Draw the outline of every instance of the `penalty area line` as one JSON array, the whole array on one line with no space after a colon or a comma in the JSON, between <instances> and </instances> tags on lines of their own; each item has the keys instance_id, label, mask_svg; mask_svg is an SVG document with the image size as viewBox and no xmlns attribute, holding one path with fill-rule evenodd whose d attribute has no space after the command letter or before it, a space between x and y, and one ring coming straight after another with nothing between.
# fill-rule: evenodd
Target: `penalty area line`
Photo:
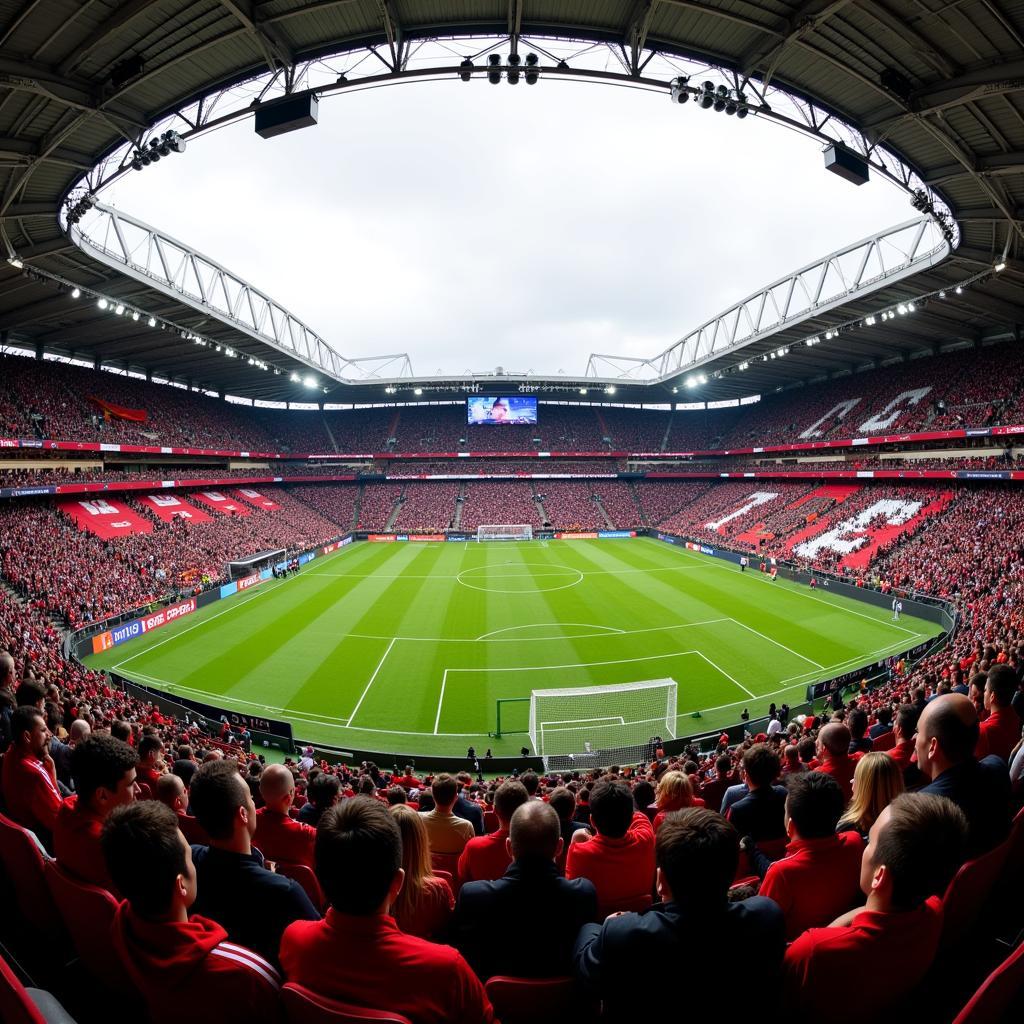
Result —
<instances>
[{"instance_id":1,"label":"penalty area line","mask_svg":"<svg viewBox=\"0 0 1024 1024\"><path fill-rule=\"evenodd\" d=\"M752 692L737 680L700 651L694 651L699 656L710 666L730 681L748 695L752 699L757 699Z\"/></svg>"},{"instance_id":2,"label":"penalty area line","mask_svg":"<svg viewBox=\"0 0 1024 1024\"><path fill-rule=\"evenodd\" d=\"M349 727L355 716L373 684L381 668L388 657L398 638L393 638L388 645L384 653L364 689L356 705L345 724Z\"/></svg>"}]
</instances>

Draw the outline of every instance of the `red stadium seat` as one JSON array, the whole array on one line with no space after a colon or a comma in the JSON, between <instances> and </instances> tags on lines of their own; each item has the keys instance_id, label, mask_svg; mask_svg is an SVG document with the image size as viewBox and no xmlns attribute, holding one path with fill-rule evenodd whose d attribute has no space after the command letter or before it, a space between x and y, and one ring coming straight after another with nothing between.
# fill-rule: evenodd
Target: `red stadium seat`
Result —
<instances>
[{"instance_id":1,"label":"red stadium seat","mask_svg":"<svg viewBox=\"0 0 1024 1024\"><path fill-rule=\"evenodd\" d=\"M289 1024L379 1024L383 1022L390 1024L413 1024L407 1017L394 1012L362 1008L318 995L300 985L289 983L282 987L282 999Z\"/></svg>"},{"instance_id":2,"label":"red stadium seat","mask_svg":"<svg viewBox=\"0 0 1024 1024\"><path fill-rule=\"evenodd\" d=\"M277 861L276 866L277 873L285 877L291 878L300 884L315 907L322 912L327 902L314 872L306 864L295 864Z\"/></svg>"},{"instance_id":3,"label":"red stadium seat","mask_svg":"<svg viewBox=\"0 0 1024 1024\"><path fill-rule=\"evenodd\" d=\"M495 1011L496 1017L504 1024L559 1024L580 1012L580 1000L576 993L574 981L571 977L560 977L547 979L532 979L503 976L494 976L486 982L485 989Z\"/></svg>"},{"instance_id":4,"label":"red stadium seat","mask_svg":"<svg viewBox=\"0 0 1024 1024\"><path fill-rule=\"evenodd\" d=\"M62 920L47 883L45 870L50 858L33 833L0 814L0 860L9 879L13 881L14 896L22 916L33 928L52 937L55 931L60 935L63 931Z\"/></svg>"},{"instance_id":5,"label":"red stadium seat","mask_svg":"<svg viewBox=\"0 0 1024 1024\"><path fill-rule=\"evenodd\" d=\"M435 873L442 871L450 875L452 879L452 885L453 893L457 893L459 885L458 880L458 871L459 855L454 854L432 853L431 852L431 859L432 868Z\"/></svg>"},{"instance_id":6,"label":"red stadium seat","mask_svg":"<svg viewBox=\"0 0 1024 1024\"><path fill-rule=\"evenodd\" d=\"M122 965L120 958L112 954L110 933L118 902L107 890L71 878L53 861L48 861L46 876L53 898L61 912L81 962L94 977L114 993L133 993L137 990Z\"/></svg>"},{"instance_id":7,"label":"red stadium seat","mask_svg":"<svg viewBox=\"0 0 1024 1024\"><path fill-rule=\"evenodd\" d=\"M953 1024L997 1024L1014 1018L1009 1013L1012 1003L1024 993L1024 942L990 974L954 1020Z\"/></svg>"},{"instance_id":8,"label":"red stadium seat","mask_svg":"<svg viewBox=\"0 0 1024 1024\"><path fill-rule=\"evenodd\" d=\"M0 1019L7 1024L46 1024L46 1021L27 991L4 960L0 957Z\"/></svg>"},{"instance_id":9,"label":"red stadium seat","mask_svg":"<svg viewBox=\"0 0 1024 1024\"><path fill-rule=\"evenodd\" d=\"M983 911L1002 869L1008 853L1009 843L1005 842L989 852L963 865L948 886L942 900L943 914L943 926L941 947L944 953L967 941L973 928Z\"/></svg>"}]
</instances>

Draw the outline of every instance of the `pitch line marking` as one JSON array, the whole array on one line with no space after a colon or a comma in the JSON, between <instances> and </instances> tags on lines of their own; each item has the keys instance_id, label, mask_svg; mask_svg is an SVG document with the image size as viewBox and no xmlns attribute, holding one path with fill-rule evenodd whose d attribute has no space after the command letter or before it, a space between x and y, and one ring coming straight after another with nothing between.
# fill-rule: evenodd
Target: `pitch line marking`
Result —
<instances>
[{"instance_id":1,"label":"pitch line marking","mask_svg":"<svg viewBox=\"0 0 1024 1024\"><path fill-rule=\"evenodd\" d=\"M329 716L319 716L268 705L264 702L251 701L190 687L135 671L132 676L163 686L173 695L175 691L252 707L282 715L284 719L333 728L343 727L348 719ZM366 733L397 736L431 736L433 733L353 726L353 731ZM793 686L787 686L780 689L753 698L762 701L788 692ZM864 656L865 658L878 657L901 645L902 640ZM833 671L863 660L856 657L827 667L825 671ZM456 738L481 737L481 732L466 733L445 733L437 735ZM727 704L700 710L705 713L738 706L747 702L738 701ZM784 683L794 683L817 673L806 673L780 681ZM921 639L928 639L928 634L915 634ZM676 717L689 717L688 712Z\"/></svg>"},{"instance_id":2,"label":"pitch line marking","mask_svg":"<svg viewBox=\"0 0 1024 1024\"><path fill-rule=\"evenodd\" d=\"M113 668L115 670L135 659L156 649L164 644L176 639L240 607L246 607L257 598L280 588L287 580L281 580L274 586L270 586L260 590L252 597L247 599L243 598L230 604L227 608L187 627L149 646L135 654L117 663Z\"/></svg>"},{"instance_id":3,"label":"pitch line marking","mask_svg":"<svg viewBox=\"0 0 1024 1024\"><path fill-rule=\"evenodd\" d=\"M595 635L599 636L609 634L625 634L627 631L613 627L587 623L565 622L552 622L550 623L540 623L517 625L491 631L476 638L476 641L482 641L500 634L513 631L540 627L581 626L606 631ZM576 636L568 637L549 637L523 638L527 640L549 640L576 639L581 638ZM594 634L584 634L583 636L593 636Z\"/></svg>"},{"instance_id":4,"label":"pitch line marking","mask_svg":"<svg viewBox=\"0 0 1024 1024\"><path fill-rule=\"evenodd\" d=\"M373 684L381 668L388 657L396 641L392 639L385 651L364 689L355 707L349 716L346 725L350 725Z\"/></svg>"},{"instance_id":5,"label":"pitch line marking","mask_svg":"<svg viewBox=\"0 0 1024 1024\"><path fill-rule=\"evenodd\" d=\"M825 667L814 660L803 655L778 641L734 618L730 620L737 625L751 632L765 640L785 650L795 656L815 666L819 669L823 669Z\"/></svg>"},{"instance_id":6,"label":"pitch line marking","mask_svg":"<svg viewBox=\"0 0 1024 1024\"><path fill-rule=\"evenodd\" d=\"M810 593L795 585L784 588L790 593L825 604L837 611L857 615L877 624L895 629L912 636L917 636L921 635L912 630L897 625L892 621L875 617L835 603ZM712 566L716 568L728 569L728 566L717 559L712 556L699 556L684 550L683 554L690 555L692 559L700 558L705 567ZM768 578L762 578L764 574L756 573L751 577L767 584L773 582Z\"/></svg>"},{"instance_id":7,"label":"pitch line marking","mask_svg":"<svg viewBox=\"0 0 1024 1024\"><path fill-rule=\"evenodd\" d=\"M752 692L737 680L700 651L696 651L697 654L714 669L731 681L735 685L753 699L757 699Z\"/></svg>"}]
</instances>

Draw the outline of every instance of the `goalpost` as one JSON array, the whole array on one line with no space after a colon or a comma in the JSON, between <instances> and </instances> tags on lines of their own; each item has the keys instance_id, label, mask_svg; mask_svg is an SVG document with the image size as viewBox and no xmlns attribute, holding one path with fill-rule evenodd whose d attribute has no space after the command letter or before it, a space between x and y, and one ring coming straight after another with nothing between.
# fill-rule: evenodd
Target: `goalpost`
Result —
<instances>
[{"instance_id":1,"label":"goalpost","mask_svg":"<svg viewBox=\"0 0 1024 1024\"><path fill-rule=\"evenodd\" d=\"M542 756L596 754L601 751L615 751L622 759L645 756L653 738L674 739L676 735L677 700L677 683L669 678L623 684L566 689L542 689L531 692L528 731L535 753Z\"/></svg>"},{"instance_id":2,"label":"goalpost","mask_svg":"<svg viewBox=\"0 0 1024 1024\"><path fill-rule=\"evenodd\" d=\"M490 525L478 525L477 530L477 541L481 542L488 541L508 541L533 540L533 530L532 525L526 524L501 525L492 524Z\"/></svg>"}]
</instances>

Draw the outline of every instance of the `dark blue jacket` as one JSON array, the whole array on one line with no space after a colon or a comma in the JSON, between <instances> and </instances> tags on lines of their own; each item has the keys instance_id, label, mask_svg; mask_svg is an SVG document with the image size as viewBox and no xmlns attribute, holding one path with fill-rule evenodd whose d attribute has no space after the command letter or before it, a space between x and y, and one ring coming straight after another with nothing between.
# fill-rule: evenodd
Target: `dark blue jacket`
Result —
<instances>
[{"instance_id":1,"label":"dark blue jacket","mask_svg":"<svg viewBox=\"0 0 1024 1024\"><path fill-rule=\"evenodd\" d=\"M468 821L472 824L476 836L484 836L483 815L481 807L474 802L467 799L460 794L453 805L452 812L455 816Z\"/></svg>"},{"instance_id":2,"label":"dark blue jacket","mask_svg":"<svg viewBox=\"0 0 1024 1024\"><path fill-rule=\"evenodd\" d=\"M297 920L319 920L320 916L299 883L267 870L258 850L249 855L238 854L208 846L192 845L192 853L197 875L197 898L191 912L213 919L225 928L231 941L251 949L276 964L281 936L287 926Z\"/></svg>"},{"instance_id":3,"label":"dark blue jacket","mask_svg":"<svg viewBox=\"0 0 1024 1024\"><path fill-rule=\"evenodd\" d=\"M571 973L572 951L581 926L596 918L597 898L594 885L587 879L565 880L553 861L514 861L499 880L465 883L460 891L453 921L451 937L479 976L485 979L496 974L526 977L552 977Z\"/></svg>"},{"instance_id":4,"label":"dark blue jacket","mask_svg":"<svg viewBox=\"0 0 1024 1024\"><path fill-rule=\"evenodd\" d=\"M1007 837L1010 821L1010 787L1008 766L1005 761L992 754L979 761L972 759L950 768L919 791L946 797L962 808L967 818L969 828L968 857L972 858L993 848Z\"/></svg>"},{"instance_id":5,"label":"dark blue jacket","mask_svg":"<svg viewBox=\"0 0 1024 1024\"><path fill-rule=\"evenodd\" d=\"M785 837L784 810L787 793L785 787L777 785L769 787L761 787L731 805L727 816L741 836L751 835L757 842Z\"/></svg>"},{"instance_id":6,"label":"dark blue jacket","mask_svg":"<svg viewBox=\"0 0 1024 1024\"><path fill-rule=\"evenodd\" d=\"M778 905L765 897L753 897L744 901L697 909L673 902L658 904L641 913L629 913L607 919L603 925L586 924L579 933L574 954L576 974L586 991L603 1001L603 1020L636 1022L665 1019L665 1005L676 1006L675 1020L721 1020L724 1012L740 998L765 1009L768 1019L775 1019L770 1010L778 998L785 943L784 916ZM705 959L694 952L700 950L722 951L742 961L742 969L733 977L739 988L732 990L708 981ZM759 1009L758 1019L766 1019Z\"/></svg>"}]
</instances>

